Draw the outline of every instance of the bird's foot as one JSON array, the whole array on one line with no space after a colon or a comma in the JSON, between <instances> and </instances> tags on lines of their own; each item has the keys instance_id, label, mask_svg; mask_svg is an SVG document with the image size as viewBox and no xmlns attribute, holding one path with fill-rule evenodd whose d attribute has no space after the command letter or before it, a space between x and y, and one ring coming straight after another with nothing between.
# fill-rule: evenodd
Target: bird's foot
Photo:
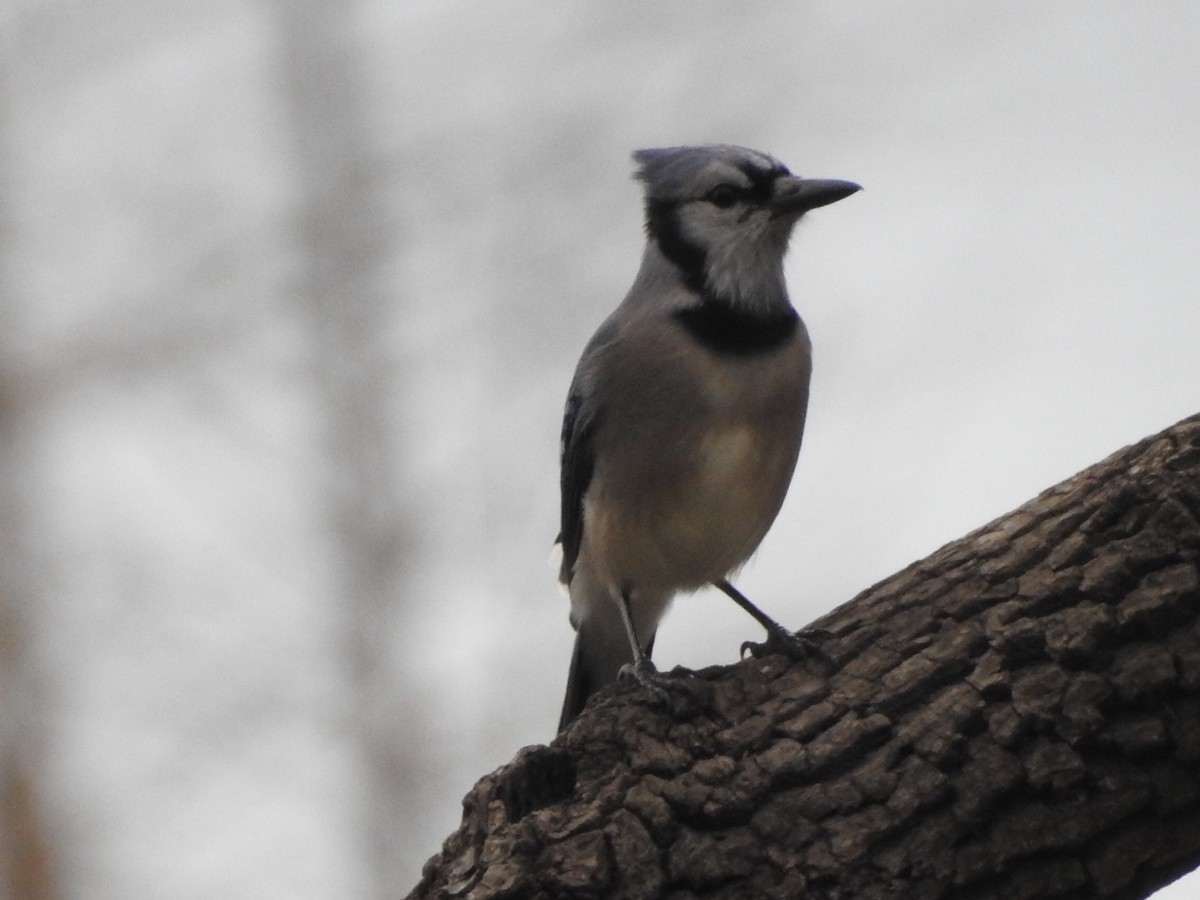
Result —
<instances>
[{"instance_id":1,"label":"bird's foot","mask_svg":"<svg viewBox=\"0 0 1200 900\"><path fill-rule=\"evenodd\" d=\"M712 583L756 619L767 630L767 639L764 643L744 642L740 648L743 659L748 651L755 659L774 653L781 653L795 660L812 661L818 662L823 674L830 674L834 667L834 660L815 639L830 638L831 634L821 629L808 628L796 633L790 632L756 606L726 579L719 579Z\"/></svg>"},{"instance_id":2,"label":"bird's foot","mask_svg":"<svg viewBox=\"0 0 1200 900\"><path fill-rule=\"evenodd\" d=\"M693 714L704 704L707 694L703 689L707 684L692 677L689 670L678 667L670 673L661 673L647 656L643 656L635 662L622 666L618 673L618 680L623 683L635 683L649 694L655 704L666 708L674 718L684 718Z\"/></svg>"},{"instance_id":3,"label":"bird's foot","mask_svg":"<svg viewBox=\"0 0 1200 900\"><path fill-rule=\"evenodd\" d=\"M632 682L639 685L660 699L667 699L667 693L675 680L672 676L661 674L648 656L641 656L633 663L628 663L622 666L618 673L618 680L627 683Z\"/></svg>"},{"instance_id":4,"label":"bird's foot","mask_svg":"<svg viewBox=\"0 0 1200 900\"><path fill-rule=\"evenodd\" d=\"M781 627L768 630L767 638L763 643L747 641L741 645L741 654L743 658L748 654L756 659L773 654L783 654L794 660L816 662L826 671L831 671L834 666L834 660L819 642L820 639L831 637L830 633L821 629L807 629L793 633Z\"/></svg>"}]
</instances>

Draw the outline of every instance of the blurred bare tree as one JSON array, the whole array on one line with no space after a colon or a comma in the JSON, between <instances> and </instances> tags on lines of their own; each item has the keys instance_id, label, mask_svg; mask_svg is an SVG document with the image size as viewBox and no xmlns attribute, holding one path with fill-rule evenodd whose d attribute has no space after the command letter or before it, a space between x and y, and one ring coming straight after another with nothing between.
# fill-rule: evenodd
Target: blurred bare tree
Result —
<instances>
[{"instance_id":1,"label":"blurred bare tree","mask_svg":"<svg viewBox=\"0 0 1200 900\"><path fill-rule=\"evenodd\" d=\"M364 846L376 867L373 880L380 896L397 896L410 874L396 869L395 837L404 833L404 784L412 765L396 697L398 688L388 665L403 578L404 543L395 421L387 398L397 376L384 337L397 300L384 287L383 269L391 246L389 222L376 202L378 178L358 62L362 55L353 31L356 4L282 0L273 7L280 31L284 87L293 135L298 202L296 236L302 260L296 294L310 330L313 391L323 430L325 508L335 570L333 602L344 604L342 648L352 690L346 723L358 730L365 768L367 807L362 823Z\"/></svg>"},{"instance_id":2,"label":"blurred bare tree","mask_svg":"<svg viewBox=\"0 0 1200 900\"><path fill-rule=\"evenodd\" d=\"M40 799L44 783L35 763L41 750L35 696L35 664L28 653L32 589L27 570L29 557L24 546L28 474L25 434L25 402L20 356L12 345L18 308L8 301L12 289L9 266L16 248L16 230L9 202L12 175L7 130L2 127L14 115L11 93L0 88L0 900L52 900L59 896L53 870L52 844L46 830L46 818ZM13 66L9 54L0 53L0 85L8 84Z\"/></svg>"},{"instance_id":3,"label":"blurred bare tree","mask_svg":"<svg viewBox=\"0 0 1200 900\"><path fill-rule=\"evenodd\" d=\"M31 588L24 569L29 556L23 552L23 510L27 478L24 463L19 390L8 362L7 346L0 345L0 448L0 900L52 900L59 896L54 876L52 843L46 829L46 816L40 800L44 786L44 774L37 768L41 740L37 717L35 665L28 652L29 646Z\"/></svg>"}]
</instances>

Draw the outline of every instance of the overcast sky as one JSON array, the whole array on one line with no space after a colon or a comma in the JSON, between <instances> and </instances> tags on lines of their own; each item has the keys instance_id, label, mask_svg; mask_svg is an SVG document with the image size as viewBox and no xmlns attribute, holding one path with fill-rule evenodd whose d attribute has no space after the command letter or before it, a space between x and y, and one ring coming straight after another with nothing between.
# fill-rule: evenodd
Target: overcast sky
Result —
<instances>
[{"instance_id":1,"label":"overcast sky","mask_svg":"<svg viewBox=\"0 0 1200 900\"><path fill-rule=\"evenodd\" d=\"M383 336L397 372L393 400L411 553L394 667L417 759L409 822L395 840L409 883L455 825L470 784L527 744L552 739L573 637L547 559L557 526L557 444L562 402L582 344L629 287L641 253L641 209L628 154L638 147L725 141L767 150L800 174L857 180L864 192L805 218L786 266L793 297L814 339L815 370L806 440L786 508L739 584L762 607L794 628L1122 446L1200 410L1200 204L1200 6L1170 2L842 4L439 2L355 5L343 21L356 55L393 320ZM327 646L330 573L312 506L311 413L298 398L296 325L285 313L297 261L294 210L304 187L289 136L274 6L125 2L24 4L5 18L8 65L4 214L16 241L5 270L8 357L38 373L87 352L87 382L54 388L28 439L42 496L34 532L45 551L40 639L54 676L55 715L48 728L56 810L83 810L63 832L72 897L353 897L363 854L345 834L355 811L354 749L331 726L341 671ZM662 668L732 662L755 625L720 596L680 599L660 630L654 656ZM147 333L172 335L172 316L187 325L188 373L108 364Z\"/></svg>"}]
</instances>

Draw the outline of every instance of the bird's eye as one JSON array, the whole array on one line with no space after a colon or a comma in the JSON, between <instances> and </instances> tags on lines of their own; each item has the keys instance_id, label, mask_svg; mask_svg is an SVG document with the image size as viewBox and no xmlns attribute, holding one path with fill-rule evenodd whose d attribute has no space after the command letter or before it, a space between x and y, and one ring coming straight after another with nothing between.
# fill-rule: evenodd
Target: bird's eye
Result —
<instances>
[{"instance_id":1,"label":"bird's eye","mask_svg":"<svg viewBox=\"0 0 1200 900\"><path fill-rule=\"evenodd\" d=\"M711 190L705 198L714 205L720 208L727 208L733 205L738 199L738 191L732 186L728 184L721 184Z\"/></svg>"}]
</instances>

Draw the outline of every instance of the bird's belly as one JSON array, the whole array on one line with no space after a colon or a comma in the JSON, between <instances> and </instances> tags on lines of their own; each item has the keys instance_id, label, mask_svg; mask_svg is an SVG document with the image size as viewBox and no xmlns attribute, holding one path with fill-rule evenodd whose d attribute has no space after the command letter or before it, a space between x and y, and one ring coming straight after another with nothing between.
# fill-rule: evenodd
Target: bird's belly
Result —
<instances>
[{"instance_id":1,"label":"bird's belly","mask_svg":"<svg viewBox=\"0 0 1200 900\"><path fill-rule=\"evenodd\" d=\"M795 462L795 441L742 422L705 433L682 463L641 485L637 495L614 498L598 491L585 506L586 532L600 540L588 542L596 549L603 548L602 559L594 558L613 585L632 584L650 590L690 590L727 575L752 555L779 511Z\"/></svg>"},{"instance_id":2,"label":"bird's belly","mask_svg":"<svg viewBox=\"0 0 1200 900\"><path fill-rule=\"evenodd\" d=\"M752 554L775 518L790 479L794 455L749 425L739 425L707 435L696 454L698 462L680 481L677 504L663 504L667 513L661 525L661 542L666 553L674 557L682 570L690 570L697 585L721 577L744 562Z\"/></svg>"}]
</instances>

